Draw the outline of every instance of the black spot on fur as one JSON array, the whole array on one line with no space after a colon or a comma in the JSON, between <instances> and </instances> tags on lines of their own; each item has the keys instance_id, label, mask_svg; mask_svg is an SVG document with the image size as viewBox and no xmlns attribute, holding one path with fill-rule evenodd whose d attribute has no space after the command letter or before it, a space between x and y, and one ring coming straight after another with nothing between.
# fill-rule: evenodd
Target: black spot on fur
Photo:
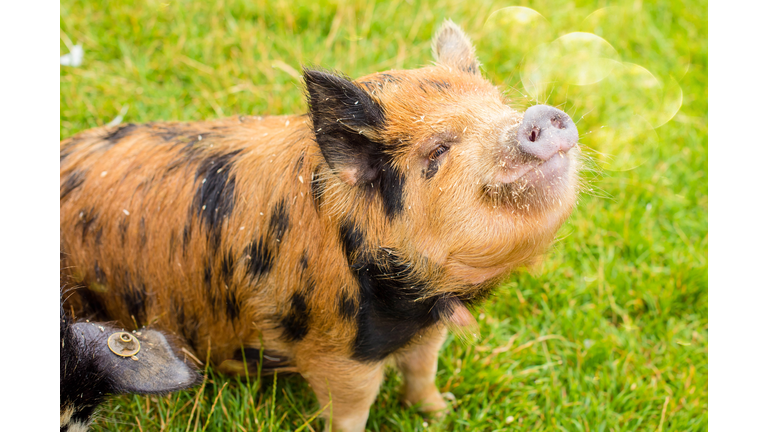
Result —
<instances>
[{"instance_id":1,"label":"black spot on fur","mask_svg":"<svg viewBox=\"0 0 768 432\"><path fill-rule=\"evenodd\" d=\"M402 82L402 78L394 76L390 74L384 73L380 73L375 76L375 77L381 79L383 82L388 83L398 83Z\"/></svg>"},{"instance_id":2,"label":"black spot on fur","mask_svg":"<svg viewBox=\"0 0 768 432\"><path fill-rule=\"evenodd\" d=\"M450 89L452 85L448 82L443 80L426 80L427 85L440 91L445 91Z\"/></svg>"},{"instance_id":3,"label":"black spot on fur","mask_svg":"<svg viewBox=\"0 0 768 432\"><path fill-rule=\"evenodd\" d=\"M309 312L305 297L299 293L295 293L292 298L290 310L286 316L282 318L281 325L283 328L283 337L288 341L295 342L303 339L309 331Z\"/></svg>"},{"instance_id":4,"label":"black spot on fur","mask_svg":"<svg viewBox=\"0 0 768 432\"><path fill-rule=\"evenodd\" d=\"M381 84L380 82L365 81L359 82L359 83L364 86L367 91L371 92L375 90L382 85Z\"/></svg>"},{"instance_id":5,"label":"black spot on fur","mask_svg":"<svg viewBox=\"0 0 768 432\"><path fill-rule=\"evenodd\" d=\"M404 346L420 331L434 324L440 319L439 311L434 308L438 298L423 298L427 291L424 282L415 280L409 275L406 267L398 264L389 256L383 253L376 257L370 256L361 257L352 269L358 280L360 289L357 323L358 330L353 347L353 357L361 361L380 361L398 349Z\"/></svg>"},{"instance_id":6,"label":"black spot on fur","mask_svg":"<svg viewBox=\"0 0 768 432\"><path fill-rule=\"evenodd\" d=\"M184 227L182 233L182 253L186 255L187 247L191 239L191 228L189 224L189 222L187 222Z\"/></svg>"},{"instance_id":7,"label":"black spot on fur","mask_svg":"<svg viewBox=\"0 0 768 432\"><path fill-rule=\"evenodd\" d=\"M425 172L425 178L428 180L432 178L437 173L439 166L439 162L436 160L430 160L428 164L428 166Z\"/></svg>"},{"instance_id":8,"label":"black spot on fur","mask_svg":"<svg viewBox=\"0 0 768 432\"><path fill-rule=\"evenodd\" d=\"M357 308L353 299L346 295L348 294L342 292L339 298L339 312L342 318L347 319L353 319L357 312Z\"/></svg>"},{"instance_id":9,"label":"black spot on fur","mask_svg":"<svg viewBox=\"0 0 768 432\"><path fill-rule=\"evenodd\" d=\"M79 219L76 223L76 227L80 227L82 231L82 236L81 238L82 242L85 242L86 237L92 226L98 217L98 213L92 208L88 209L82 209L79 214Z\"/></svg>"},{"instance_id":10,"label":"black spot on fur","mask_svg":"<svg viewBox=\"0 0 768 432\"><path fill-rule=\"evenodd\" d=\"M152 135L155 137L160 137L163 141L168 142L174 141L181 137L185 137L188 135L186 129L175 124L168 124L160 126L155 126Z\"/></svg>"},{"instance_id":11,"label":"black spot on fur","mask_svg":"<svg viewBox=\"0 0 768 432\"><path fill-rule=\"evenodd\" d=\"M232 321L234 321L239 318L239 316L241 309L241 303L233 289L228 289L226 296L226 313L228 318Z\"/></svg>"},{"instance_id":12,"label":"black spot on fur","mask_svg":"<svg viewBox=\"0 0 768 432\"><path fill-rule=\"evenodd\" d=\"M127 309L129 315L135 320L136 324L140 327L147 323L146 318L147 297L146 288L143 283L131 284L127 271L125 276L127 283L123 288L122 297L124 304Z\"/></svg>"},{"instance_id":13,"label":"black spot on fur","mask_svg":"<svg viewBox=\"0 0 768 432\"><path fill-rule=\"evenodd\" d=\"M275 240L280 241L282 240L283 236L289 227L289 217L285 199L281 199L273 209L269 223L269 229L271 234Z\"/></svg>"},{"instance_id":14,"label":"black spot on fur","mask_svg":"<svg viewBox=\"0 0 768 432\"><path fill-rule=\"evenodd\" d=\"M250 258L248 265L248 270L253 279L258 279L263 274L265 274L271 270L274 259L272 252L268 247L265 241L261 237L260 239L255 240L247 247L245 252Z\"/></svg>"},{"instance_id":15,"label":"black spot on fur","mask_svg":"<svg viewBox=\"0 0 768 432\"><path fill-rule=\"evenodd\" d=\"M204 265L203 274L203 279L206 292L208 296L209 303L211 304L211 309L214 314L216 314L221 304L221 300L219 292L218 287L214 286L213 281L213 273L210 264Z\"/></svg>"},{"instance_id":16,"label":"black spot on fur","mask_svg":"<svg viewBox=\"0 0 768 432\"><path fill-rule=\"evenodd\" d=\"M182 302L173 299L172 302L175 313L179 331L179 333L186 342L192 349L196 349L199 335L200 319L194 314L187 314Z\"/></svg>"},{"instance_id":17,"label":"black spot on fur","mask_svg":"<svg viewBox=\"0 0 768 432\"><path fill-rule=\"evenodd\" d=\"M101 228L100 228L96 231L95 236L95 242L96 246L101 246L102 242L103 229Z\"/></svg>"},{"instance_id":18,"label":"black spot on fur","mask_svg":"<svg viewBox=\"0 0 768 432\"><path fill-rule=\"evenodd\" d=\"M362 232L357 229L349 219L345 219L339 227L339 232L342 249L350 266L353 265L353 258L354 254L362 249L365 240Z\"/></svg>"},{"instance_id":19,"label":"black spot on fur","mask_svg":"<svg viewBox=\"0 0 768 432\"><path fill-rule=\"evenodd\" d=\"M300 259L299 264L302 271L306 270L308 267L308 261L307 250L304 250Z\"/></svg>"},{"instance_id":20,"label":"black spot on fur","mask_svg":"<svg viewBox=\"0 0 768 432\"><path fill-rule=\"evenodd\" d=\"M291 362L289 358L273 351L267 350L263 351L257 348L243 348L235 350L232 358L239 361L244 361L246 365L249 374L256 373L261 370L262 375L268 375L272 373L271 371L275 369L289 366Z\"/></svg>"},{"instance_id":21,"label":"black spot on fur","mask_svg":"<svg viewBox=\"0 0 768 432\"><path fill-rule=\"evenodd\" d=\"M231 250L223 254L221 262L221 275L224 283L231 287L232 284L232 280L234 272L235 262L234 256Z\"/></svg>"},{"instance_id":22,"label":"black spot on fur","mask_svg":"<svg viewBox=\"0 0 768 432\"><path fill-rule=\"evenodd\" d=\"M82 185L85 179L87 172L81 170L75 169L68 175L60 187L60 200L62 200L70 193Z\"/></svg>"},{"instance_id":23,"label":"black spot on fur","mask_svg":"<svg viewBox=\"0 0 768 432\"><path fill-rule=\"evenodd\" d=\"M72 154L73 150L73 147L80 142L81 142L81 139L77 138L73 138L65 145L60 148L60 163L64 161L68 156Z\"/></svg>"},{"instance_id":24,"label":"black spot on fur","mask_svg":"<svg viewBox=\"0 0 768 432\"><path fill-rule=\"evenodd\" d=\"M405 177L396 169L387 163L381 170L381 172L374 184L383 202L385 213L390 219L402 212L403 206L402 199Z\"/></svg>"},{"instance_id":25,"label":"black spot on fur","mask_svg":"<svg viewBox=\"0 0 768 432\"><path fill-rule=\"evenodd\" d=\"M197 214L207 226L209 234L209 239L212 249L216 250L220 245L222 224L230 215L235 205L235 175L230 171L235 156L242 151L237 150L229 153L221 154L206 158L200 165L195 175L195 182L200 181L190 211Z\"/></svg>"},{"instance_id":26,"label":"black spot on fur","mask_svg":"<svg viewBox=\"0 0 768 432\"><path fill-rule=\"evenodd\" d=\"M299 173L300 173L303 167L304 164L305 154L303 150L300 154L296 164L296 172Z\"/></svg>"},{"instance_id":27,"label":"black spot on fur","mask_svg":"<svg viewBox=\"0 0 768 432\"><path fill-rule=\"evenodd\" d=\"M102 300L99 295L87 288L83 287L82 288L75 290L80 299L82 305L81 318L92 320L97 320L104 321L109 319Z\"/></svg>"},{"instance_id":28,"label":"black spot on fur","mask_svg":"<svg viewBox=\"0 0 768 432\"><path fill-rule=\"evenodd\" d=\"M136 129L139 127L135 124L131 123L130 124L122 125L118 127L112 132L105 136L104 140L108 143L110 147L132 133Z\"/></svg>"}]
</instances>

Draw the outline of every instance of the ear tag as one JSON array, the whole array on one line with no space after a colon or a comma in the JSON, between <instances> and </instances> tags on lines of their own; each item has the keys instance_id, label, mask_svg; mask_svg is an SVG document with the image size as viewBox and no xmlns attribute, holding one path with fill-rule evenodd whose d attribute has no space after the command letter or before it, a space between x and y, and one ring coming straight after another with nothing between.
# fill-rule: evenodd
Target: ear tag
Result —
<instances>
[{"instance_id":1,"label":"ear tag","mask_svg":"<svg viewBox=\"0 0 768 432\"><path fill-rule=\"evenodd\" d=\"M110 335L107 341L108 348L115 354L122 357L131 357L138 353L140 349L140 344L138 339L133 335L127 332L117 332Z\"/></svg>"}]
</instances>

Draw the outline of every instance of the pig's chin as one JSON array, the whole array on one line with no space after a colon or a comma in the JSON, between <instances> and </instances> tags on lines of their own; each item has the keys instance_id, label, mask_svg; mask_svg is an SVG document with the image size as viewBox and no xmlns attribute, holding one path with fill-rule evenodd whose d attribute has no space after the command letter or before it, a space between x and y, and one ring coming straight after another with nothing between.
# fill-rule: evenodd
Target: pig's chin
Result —
<instances>
[{"instance_id":1,"label":"pig's chin","mask_svg":"<svg viewBox=\"0 0 768 432\"><path fill-rule=\"evenodd\" d=\"M559 152L554 155L545 161L531 160L522 161L518 163L505 163L502 167L495 180L499 183L506 185L516 185L524 187L528 186L545 188L550 187L552 183L559 183L563 177L567 174L570 162L568 157L562 152Z\"/></svg>"},{"instance_id":2,"label":"pig's chin","mask_svg":"<svg viewBox=\"0 0 768 432\"><path fill-rule=\"evenodd\" d=\"M485 192L493 202L494 208L499 205L522 211L543 210L562 202L561 198L568 193L570 177L569 172L572 162L566 153L559 152L545 161L527 159L513 163L500 164L500 168L485 188Z\"/></svg>"}]
</instances>

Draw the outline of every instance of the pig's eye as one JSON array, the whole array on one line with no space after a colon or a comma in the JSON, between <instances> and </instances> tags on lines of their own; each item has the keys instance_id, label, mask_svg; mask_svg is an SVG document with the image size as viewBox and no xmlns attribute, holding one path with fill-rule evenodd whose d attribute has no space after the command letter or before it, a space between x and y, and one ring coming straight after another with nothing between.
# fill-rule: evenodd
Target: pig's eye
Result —
<instances>
[{"instance_id":1,"label":"pig's eye","mask_svg":"<svg viewBox=\"0 0 768 432\"><path fill-rule=\"evenodd\" d=\"M441 145L434 149L429 155L429 160L432 161L436 160L438 158L443 154L449 150L449 148L446 144L441 144Z\"/></svg>"}]
</instances>

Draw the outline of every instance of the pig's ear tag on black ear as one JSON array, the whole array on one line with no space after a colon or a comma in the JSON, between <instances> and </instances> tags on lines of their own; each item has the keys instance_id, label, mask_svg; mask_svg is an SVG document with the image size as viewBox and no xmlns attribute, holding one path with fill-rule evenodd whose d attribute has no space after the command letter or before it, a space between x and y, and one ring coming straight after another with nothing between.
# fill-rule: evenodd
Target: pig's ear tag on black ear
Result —
<instances>
[{"instance_id":1,"label":"pig's ear tag on black ear","mask_svg":"<svg viewBox=\"0 0 768 432\"><path fill-rule=\"evenodd\" d=\"M139 352L141 347L138 339L133 335L127 332L117 332L110 335L107 341L108 348L115 354L121 357L130 357L134 356Z\"/></svg>"}]
</instances>

